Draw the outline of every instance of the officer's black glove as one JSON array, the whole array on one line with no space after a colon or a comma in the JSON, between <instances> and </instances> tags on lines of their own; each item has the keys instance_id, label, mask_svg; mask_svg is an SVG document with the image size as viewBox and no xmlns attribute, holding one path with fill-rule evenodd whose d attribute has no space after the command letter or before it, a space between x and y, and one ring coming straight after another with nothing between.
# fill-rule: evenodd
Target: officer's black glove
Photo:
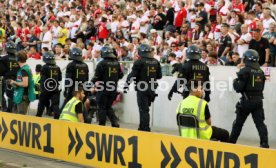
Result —
<instances>
[{"instance_id":1,"label":"officer's black glove","mask_svg":"<svg viewBox=\"0 0 276 168\"><path fill-rule=\"evenodd\" d=\"M171 99L173 95L173 91L171 89L168 95L169 102L170 100L171 102Z\"/></svg>"},{"instance_id":2,"label":"officer's black glove","mask_svg":"<svg viewBox=\"0 0 276 168\"><path fill-rule=\"evenodd\" d=\"M129 88L128 86L124 86L123 90L125 91L122 91L126 94L128 92Z\"/></svg>"}]
</instances>

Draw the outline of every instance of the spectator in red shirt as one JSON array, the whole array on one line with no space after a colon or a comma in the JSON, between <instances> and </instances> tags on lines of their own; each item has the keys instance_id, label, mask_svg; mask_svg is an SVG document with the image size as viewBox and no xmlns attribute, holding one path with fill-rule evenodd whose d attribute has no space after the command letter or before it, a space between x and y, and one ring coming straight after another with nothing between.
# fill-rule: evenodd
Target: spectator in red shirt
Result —
<instances>
[{"instance_id":1,"label":"spectator in red shirt","mask_svg":"<svg viewBox=\"0 0 276 168\"><path fill-rule=\"evenodd\" d=\"M186 22L187 12L185 8L185 4L182 0L180 3L180 9L176 15L175 22L175 26L177 31L180 31L181 26Z\"/></svg>"},{"instance_id":2,"label":"spectator in red shirt","mask_svg":"<svg viewBox=\"0 0 276 168\"><path fill-rule=\"evenodd\" d=\"M106 17L103 17L102 16L101 21L99 29L99 41L100 39L103 43L105 38L106 40L109 34L109 32L106 26L107 22L107 18Z\"/></svg>"},{"instance_id":3,"label":"spectator in red shirt","mask_svg":"<svg viewBox=\"0 0 276 168\"><path fill-rule=\"evenodd\" d=\"M94 16L96 20L102 12L99 5L96 5L96 9L94 13Z\"/></svg>"},{"instance_id":4,"label":"spectator in red shirt","mask_svg":"<svg viewBox=\"0 0 276 168\"><path fill-rule=\"evenodd\" d=\"M21 42L23 40L22 35L22 26L21 22L18 22L17 24L18 26L16 32L16 36L21 39Z\"/></svg>"},{"instance_id":5,"label":"spectator in red shirt","mask_svg":"<svg viewBox=\"0 0 276 168\"><path fill-rule=\"evenodd\" d=\"M48 20L49 22L52 21L56 20L56 18L53 12L54 11L49 11L49 19Z\"/></svg>"},{"instance_id":6,"label":"spectator in red shirt","mask_svg":"<svg viewBox=\"0 0 276 168\"><path fill-rule=\"evenodd\" d=\"M40 28L41 24L41 21L36 20L35 23L34 29L34 33L36 37L40 37L40 35L42 31Z\"/></svg>"},{"instance_id":7,"label":"spectator in red shirt","mask_svg":"<svg viewBox=\"0 0 276 168\"><path fill-rule=\"evenodd\" d=\"M36 47L35 46L31 46L28 54L28 58L30 58L39 59L37 60L41 59L41 55L37 52L36 51Z\"/></svg>"},{"instance_id":8,"label":"spectator in red shirt","mask_svg":"<svg viewBox=\"0 0 276 168\"><path fill-rule=\"evenodd\" d=\"M237 14L243 13L244 11L244 6L242 2L240 1L242 0L236 0L236 2L237 3L233 4L232 9L233 10L237 11Z\"/></svg>"},{"instance_id":9,"label":"spectator in red shirt","mask_svg":"<svg viewBox=\"0 0 276 168\"><path fill-rule=\"evenodd\" d=\"M249 13L248 11L248 18L251 22L249 25L249 31L251 32L258 27L257 26L256 24L258 20L256 19L255 12L254 11L250 11Z\"/></svg>"}]
</instances>

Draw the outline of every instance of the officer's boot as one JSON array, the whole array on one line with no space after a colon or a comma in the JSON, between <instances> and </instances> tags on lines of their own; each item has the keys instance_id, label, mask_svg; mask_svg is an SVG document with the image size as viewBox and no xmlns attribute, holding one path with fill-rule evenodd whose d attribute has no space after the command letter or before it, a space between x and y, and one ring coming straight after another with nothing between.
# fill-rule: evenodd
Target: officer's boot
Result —
<instances>
[{"instance_id":1,"label":"officer's boot","mask_svg":"<svg viewBox=\"0 0 276 168\"><path fill-rule=\"evenodd\" d=\"M51 116L53 116L53 114L50 107L48 106L46 106L46 115Z\"/></svg>"},{"instance_id":2,"label":"officer's boot","mask_svg":"<svg viewBox=\"0 0 276 168\"><path fill-rule=\"evenodd\" d=\"M13 108L14 104L12 98L8 98L8 103L7 112L12 113L13 112Z\"/></svg>"},{"instance_id":3,"label":"officer's boot","mask_svg":"<svg viewBox=\"0 0 276 168\"><path fill-rule=\"evenodd\" d=\"M84 122L88 124L91 124L92 120L92 118L90 117L88 117L84 119Z\"/></svg>"},{"instance_id":4,"label":"officer's boot","mask_svg":"<svg viewBox=\"0 0 276 168\"><path fill-rule=\"evenodd\" d=\"M269 148L269 147L268 143L261 143L260 146L262 148Z\"/></svg>"},{"instance_id":5,"label":"officer's boot","mask_svg":"<svg viewBox=\"0 0 276 168\"><path fill-rule=\"evenodd\" d=\"M259 132L260 138L260 147L265 148L269 148L268 139L268 133L267 128L265 124L261 125L263 126L258 126L257 128Z\"/></svg>"},{"instance_id":6,"label":"officer's boot","mask_svg":"<svg viewBox=\"0 0 276 168\"><path fill-rule=\"evenodd\" d=\"M238 138L240 135L242 129L243 123L239 122L241 121L235 120L233 123L232 129L229 139L229 143L233 143L234 144L237 142Z\"/></svg>"},{"instance_id":7,"label":"officer's boot","mask_svg":"<svg viewBox=\"0 0 276 168\"><path fill-rule=\"evenodd\" d=\"M118 122L118 120L119 120L115 114L113 109L109 109L107 114L112 126L112 127L116 127L119 128L120 126Z\"/></svg>"},{"instance_id":8,"label":"officer's boot","mask_svg":"<svg viewBox=\"0 0 276 168\"><path fill-rule=\"evenodd\" d=\"M263 148L269 148L268 139L268 137L266 136L261 138L260 147Z\"/></svg>"},{"instance_id":9,"label":"officer's boot","mask_svg":"<svg viewBox=\"0 0 276 168\"><path fill-rule=\"evenodd\" d=\"M2 103L1 110L2 111L6 112L7 110L7 106L5 97L3 95L2 99Z\"/></svg>"},{"instance_id":10,"label":"officer's boot","mask_svg":"<svg viewBox=\"0 0 276 168\"><path fill-rule=\"evenodd\" d=\"M89 115L86 109L84 107L83 114L84 118L84 122L88 124L91 124L92 120L92 119Z\"/></svg>"},{"instance_id":11,"label":"officer's boot","mask_svg":"<svg viewBox=\"0 0 276 168\"><path fill-rule=\"evenodd\" d=\"M106 111L102 109L99 109L99 125L101 125L105 126L106 124Z\"/></svg>"}]
</instances>

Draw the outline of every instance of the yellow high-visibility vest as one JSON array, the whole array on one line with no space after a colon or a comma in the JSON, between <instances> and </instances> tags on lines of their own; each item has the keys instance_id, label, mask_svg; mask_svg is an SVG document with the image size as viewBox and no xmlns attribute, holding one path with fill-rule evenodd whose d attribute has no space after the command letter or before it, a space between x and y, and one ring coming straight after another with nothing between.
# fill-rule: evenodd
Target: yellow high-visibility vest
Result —
<instances>
[{"instance_id":1,"label":"yellow high-visibility vest","mask_svg":"<svg viewBox=\"0 0 276 168\"><path fill-rule=\"evenodd\" d=\"M36 90L40 87L40 82L39 84L41 77L41 75L39 74L33 74L33 78L36 89L35 92L36 95L40 94L40 90Z\"/></svg>"},{"instance_id":2,"label":"yellow high-visibility vest","mask_svg":"<svg viewBox=\"0 0 276 168\"><path fill-rule=\"evenodd\" d=\"M205 114L204 114L207 103L204 99L201 99L195 96L192 96L190 95L179 103L179 105L177 109L177 113L184 114L190 114L196 116L197 116L199 123L199 138L202 139L210 139L212 135L212 127L209 125L207 123L205 119ZM197 138L197 135L193 128L181 128L181 135L182 137L193 138Z\"/></svg>"},{"instance_id":3,"label":"yellow high-visibility vest","mask_svg":"<svg viewBox=\"0 0 276 168\"><path fill-rule=\"evenodd\" d=\"M68 102L67 102L66 106L63 109L59 119L61 120L65 120L75 122L79 122L76 111L75 110L76 105L80 102L81 102L81 101L74 97Z\"/></svg>"}]
</instances>

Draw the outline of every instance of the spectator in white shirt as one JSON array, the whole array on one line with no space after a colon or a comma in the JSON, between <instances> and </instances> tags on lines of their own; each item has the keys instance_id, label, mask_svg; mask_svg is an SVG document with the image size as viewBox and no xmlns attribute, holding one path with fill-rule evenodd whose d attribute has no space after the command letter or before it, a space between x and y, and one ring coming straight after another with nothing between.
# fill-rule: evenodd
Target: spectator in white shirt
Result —
<instances>
[{"instance_id":1,"label":"spectator in white shirt","mask_svg":"<svg viewBox=\"0 0 276 168\"><path fill-rule=\"evenodd\" d=\"M218 6L219 11L218 12L219 15L222 16L223 19L225 19L229 13L230 12L227 5L224 0L220 0Z\"/></svg>"},{"instance_id":2,"label":"spectator in white shirt","mask_svg":"<svg viewBox=\"0 0 276 168\"><path fill-rule=\"evenodd\" d=\"M272 22L276 22L275 21L271 16L271 10L269 8L265 8L263 11L263 26L266 31L269 31L269 26Z\"/></svg>"},{"instance_id":3,"label":"spectator in white shirt","mask_svg":"<svg viewBox=\"0 0 276 168\"><path fill-rule=\"evenodd\" d=\"M241 29L242 35L241 35L239 40L237 41L238 47L237 49L240 57L242 57L243 53L247 50L248 50L249 46L249 43L252 38L251 34L248 31L248 26L247 24L243 24L241 27Z\"/></svg>"},{"instance_id":4,"label":"spectator in white shirt","mask_svg":"<svg viewBox=\"0 0 276 168\"><path fill-rule=\"evenodd\" d=\"M117 30L119 23L117 15L112 15L111 29L111 32L115 34Z\"/></svg>"},{"instance_id":5,"label":"spectator in white shirt","mask_svg":"<svg viewBox=\"0 0 276 168\"><path fill-rule=\"evenodd\" d=\"M73 42L76 42L76 34L78 29L81 24L81 19L79 15L76 15L76 19L74 23L73 22L73 27L71 29L70 33L70 37Z\"/></svg>"},{"instance_id":6,"label":"spectator in white shirt","mask_svg":"<svg viewBox=\"0 0 276 168\"><path fill-rule=\"evenodd\" d=\"M45 48L44 47L48 48L49 51L53 50L52 49L52 39L53 41L52 36L52 34L48 29L47 27L43 27L42 31L43 31L42 39L41 42L42 40L41 44L42 42L41 48Z\"/></svg>"},{"instance_id":7,"label":"spectator in white shirt","mask_svg":"<svg viewBox=\"0 0 276 168\"><path fill-rule=\"evenodd\" d=\"M120 43L120 47L126 46L127 48L129 44L125 39L125 38L121 36L119 39Z\"/></svg>"},{"instance_id":8,"label":"spectator in white shirt","mask_svg":"<svg viewBox=\"0 0 276 168\"><path fill-rule=\"evenodd\" d=\"M53 40L52 43L54 47L58 42L58 34L61 29L60 25L59 27L59 22L58 21L54 21L54 23L52 29Z\"/></svg>"},{"instance_id":9,"label":"spectator in white shirt","mask_svg":"<svg viewBox=\"0 0 276 168\"><path fill-rule=\"evenodd\" d=\"M156 30L157 29L151 29L150 32L151 36L153 40L153 44L154 46L158 46L162 44L162 39L158 34Z\"/></svg>"},{"instance_id":10,"label":"spectator in white shirt","mask_svg":"<svg viewBox=\"0 0 276 168\"><path fill-rule=\"evenodd\" d=\"M215 27L214 34L214 38L217 42L220 38L221 36L221 30L222 16L218 15L216 19L217 22Z\"/></svg>"},{"instance_id":11,"label":"spectator in white shirt","mask_svg":"<svg viewBox=\"0 0 276 168\"><path fill-rule=\"evenodd\" d=\"M147 16L143 16L140 20L140 32L147 34L148 32L149 26L148 22L149 20Z\"/></svg>"},{"instance_id":12,"label":"spectator in white shirt","mask_svg":"<svg viewBox=\"0 0 276 168\"><path fill-rule=\"evenodd\" d=\"M176 39L172 37L172 33L168 31L166 31L165 34L165 40L168 44L170 47L172 43L176 41Z\"/></svg>"},{"instance_id":13,"label":"spectator in white shirt","mask_svg":"<svg viewBox=\"0 0 276 168\"><path fill-rule=\"evenodd\" d=\"M134 15L129 16L130 24L131 25L129 34L131 38L133 38L138 37L139 33L140 25L139 21L137 19L136 15L132 14ZM132 40L129 41L132 42Z\"/></svg>"},{"instance_id":14,"label":"spectator in white shirt","mask_svg":"<svg viewBox=\"0 0 276 168\"><path fill-rule=\"evenodd\" d=\"M61 18L63 17L65 13L63 12L61 7L58 7L57 12L58 10L57 15L58 16L56 17Z\"/></svg>"}]
</instances>

